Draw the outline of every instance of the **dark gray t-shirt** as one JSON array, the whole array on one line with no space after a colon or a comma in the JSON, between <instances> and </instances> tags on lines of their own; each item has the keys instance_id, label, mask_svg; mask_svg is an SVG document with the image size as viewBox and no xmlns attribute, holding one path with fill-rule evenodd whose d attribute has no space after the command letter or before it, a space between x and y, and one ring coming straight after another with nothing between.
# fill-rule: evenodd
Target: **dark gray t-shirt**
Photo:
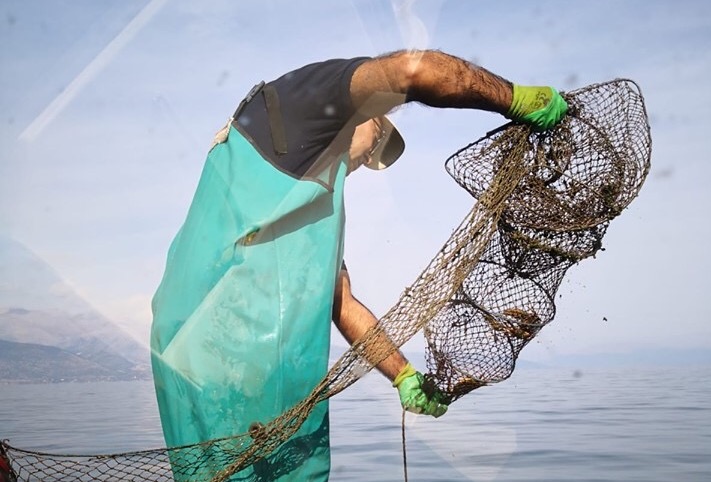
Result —
<instances>
[{"instance_id":1,"label":"dark gray t-shirt","mask_svg":"<svg viewBox=\"0 0 711 482\"><path fill-rule=\"evenodd\" d=\"M243 108L236 119L239 128L268 160L283 171L301 179L309 170L319 156L331 143L343 127L356 113L350 98L350 84L353 73L357 67L370 58L360 57L351 59L334 59L307 65L284 75L266 84L273 87L278 96L279 110L287 147L286 153L277 153L275 149L263 91L256 95Z\"/></svg>"}]
</instances>

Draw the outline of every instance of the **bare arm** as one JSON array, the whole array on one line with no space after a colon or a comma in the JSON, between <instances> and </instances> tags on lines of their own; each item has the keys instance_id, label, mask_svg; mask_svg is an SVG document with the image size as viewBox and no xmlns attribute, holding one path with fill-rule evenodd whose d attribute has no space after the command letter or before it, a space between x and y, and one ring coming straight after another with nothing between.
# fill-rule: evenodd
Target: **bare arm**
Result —
<instances>
[{"instance_id":1,"label":"bare arm","mask_svg":"<svg viewBox=\"0 0 711 482\"><path fill-rule=\"evenodd\" d=\"M333 317L334 323L350 345L364 335L369 329L377 324L377 318L351 294L350 279L346 270L342 269L338 277L334 299ZM378 370L392 382L407 363L407 359L397 350L387 358L377 365ZM379 344L391 342L384 333L378 341Z\"/></svg>"},{"instance_id":2,"label":"bare arm","mask_svg":"<svg viewBox=\"0 0 711 482\"><path fill-rule=\"evenodd\" d=\"M402 51L372 59L360 65L355 71L351 81L351 96L355 106L365 110L370 115L375 116L384 114L397 105L412 101L420 102L434 107L472 108L505 114L511 105L512 99L512 83L482 68L464 60L438 51Z\"/></svg>"}]
</instances>

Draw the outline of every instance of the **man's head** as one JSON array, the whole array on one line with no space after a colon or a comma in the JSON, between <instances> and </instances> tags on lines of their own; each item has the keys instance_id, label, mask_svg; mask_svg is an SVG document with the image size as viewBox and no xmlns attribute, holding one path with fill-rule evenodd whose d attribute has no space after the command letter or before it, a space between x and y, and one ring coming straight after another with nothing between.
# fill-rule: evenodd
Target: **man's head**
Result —
<instances>
[{"instance_id":1,"label":"man's head","mask_svg":"<svg viewBox=\"0 0 711 482\"><path fill-rule=\"evenodd\" d=\"M353 135L349 151L350 162L349 167L349 174L362 165L375 170L385 169L394 163L404 151L405 144L403 138L389 119L385 115L367 121L357 126Z\"/></svg>"}]
</instances>

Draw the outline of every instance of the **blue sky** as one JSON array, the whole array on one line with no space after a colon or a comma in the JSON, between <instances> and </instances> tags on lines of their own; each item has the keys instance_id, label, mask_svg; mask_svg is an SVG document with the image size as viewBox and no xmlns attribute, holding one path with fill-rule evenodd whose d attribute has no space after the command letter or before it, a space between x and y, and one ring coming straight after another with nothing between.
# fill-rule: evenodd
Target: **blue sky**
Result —
<instances>
[{"instance_id":1,"label":"blue sky","mask_svg":"<svg viewBox=\"0 0 711 482\"><path fill-rule=\"evenodd\" d=\"M309 62L334 57L372 55L403 48L435 48L469 59L515 82L525 84L548 84L567 90L618 77L635 79L645 94L653 135L652 171L638 199L611 226L604 241L605 251L573 268L561 285L557 319L524 351L523 358L544 359L552 355L667 348L711 348L711 333L709 228L711 127L708 111L711 106L711 4L699 1L497 2L443 1L288 1L172 0L72 1L3 0L0 11L0 235L16 239L52 266L86 301L140 339L147 340L151 297L160 280L168 246L186 214L211 138L252 85ZM450 179L442 164L449 155L505 120L491 113L407 106L393 115L409 146L400 162L386 172L357 172L348 180L346 257L357 297L382 315L423 269L471 207L473 200Z\"/></svg>"}]
</instances>

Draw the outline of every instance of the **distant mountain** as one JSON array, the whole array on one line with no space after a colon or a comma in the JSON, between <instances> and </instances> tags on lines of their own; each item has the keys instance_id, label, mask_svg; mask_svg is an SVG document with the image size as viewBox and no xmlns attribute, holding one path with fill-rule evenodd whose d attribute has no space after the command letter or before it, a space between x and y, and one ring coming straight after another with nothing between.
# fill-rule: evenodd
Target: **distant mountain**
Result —
<instances>
[{"instance_id":1,"label":"distant mountain","mask_svg":"<svg viewBox=\"0 0 711 482\"><path fill-rule=\"evenodd\" d=\"M73 291L57 271L23 244L7 237L0 235L0 307L22 307L27 309L43 311L50 310L56 310L71 313L80 313L92 310L91 306Z\"/></svg>"},{"instance_id":2,"label":"distant mountain","mask_svg":"<svg viewBox=\"0 0 711 482\"><path fill-rule=\"evenodd\" d=\"M88 379L103 379L110 378L125 379L135 373L147 373L150 362L148 350L78 296L54 269L22 244L5 237L0 237L0 340L13 343L12 354L17 358L14 363L4 352L2 370L12 370L28 375L36 373L38 382L45 379L40 372L33 372L28 364L32 355L41 356L42 360L48 361L55 355L56 368L51 371L53 379L76 379L78 373L85 373ZM6 380L20 379L9 375L0 378ZM66 376L61 376L60 367L67 369ZM11 345L2 345L9 350Z\"/></svg>"},{"instance_id":3,"label":"distant mountain","mask_svg":"<svg viewBox=\"0 0 711 482\"><path fill-rule=\"evenodd\" d=\"M92 310L82 313L69 313L56 310L47 311L31 310L24 308L11 307L4 309L0 308L0 339L20 343L33 343L49 346L55 346L91 360L107 363L114 357L119 364L115 368L124 369L126 364L149 364L148 350L124 332L104 316Z\"/></svg>"},{"instance_id":4,"label":"distant mountain","mask_svg":"<svg viewBox=\"0 0 711 482\"><path fill-rule=\"evenodd\" d=\"M126 368L120 369L111 365L117 361L98 363L57 347L35 344L17 343L0 340L0 383L57 382L66 382L77 381L81 382L150 379L150 373L146 367L141 367L123 360L122 365Z\"/></svg>"},{"instance_id":5,"label":"distant mountain","mask_svg":"<svg viewBox=\"0 0 711 482\"><path fill-rule=\"evenodd\" d=\"M690 366L696 365L701 366L711 366L711 349L700 348L678 349L667 348L653 349L642 349L638 348L625 352L588 354L584 355L560 355L546 363L551 366L580 368L636 367L634 366L657 367Z\"/></svg>"}]
</instances>

